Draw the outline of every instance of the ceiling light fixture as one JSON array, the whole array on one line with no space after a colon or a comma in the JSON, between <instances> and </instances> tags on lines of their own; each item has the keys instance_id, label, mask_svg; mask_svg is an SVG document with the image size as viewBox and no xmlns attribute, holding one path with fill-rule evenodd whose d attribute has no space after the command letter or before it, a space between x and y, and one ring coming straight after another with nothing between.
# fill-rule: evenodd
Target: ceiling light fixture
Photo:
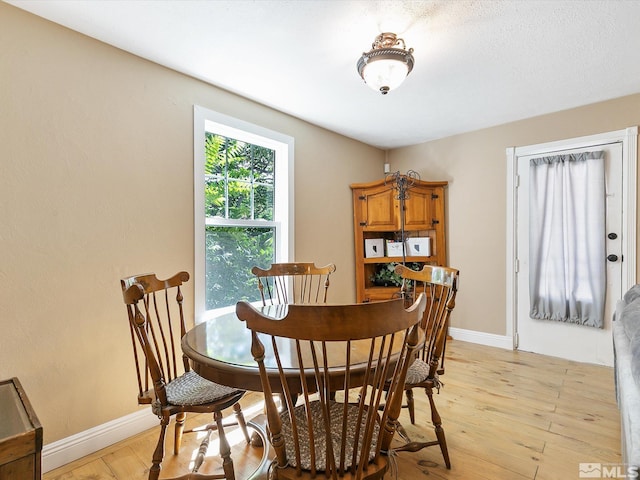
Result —
<instances>
[{"instance_id":1,"label":"ceiling light fixture","mask_svg":"<svg viewBox=\"0 0 640 480\"><path fill-rule=\"evenodd\" d=\"M413 47L407 50L403 39L399 38L393 33L382 33L376 37L369 52L364 52L356 64L358 72L368 86L384 95L401 84L414 66ZM400 45L402 48L394 48Z\"/></svg>"}]
</instances>

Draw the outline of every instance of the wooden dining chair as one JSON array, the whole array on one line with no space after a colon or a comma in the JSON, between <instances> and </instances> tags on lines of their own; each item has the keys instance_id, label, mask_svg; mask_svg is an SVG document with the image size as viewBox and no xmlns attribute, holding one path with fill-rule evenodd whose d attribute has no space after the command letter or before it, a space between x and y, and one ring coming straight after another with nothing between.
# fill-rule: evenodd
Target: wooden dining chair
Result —
<instances>
[{"instance_id":1,"label":"wooden dining chair","mask_svg":"<svg viewBox=\"0 0 640 480\"><path fill-rule=\"evenodd\" d=\"M348 305L288 305L286 317L276 320L264 315L247 302L239 302L236 307L237 318L245 321L252 334L252 353L258 365L265 399L269 437L276 454L271 470L274 478L287 479L341 478L354 480L382 478L389 467L391 459L390 449L402 403L403 387L408 368L420 339L419 324L426 301L422 296L407 310L402 299L376 303ZM273 398L274 388L281 392L286 402L284 408L278 408ZM281 358L297 359L298 368L283 369ZM279 375L275 387L270 381L268 374L276 370ZM347 392L340 402L332 394L337 391ZM385 404L385 385L388 379L388 400Z\"/></svg>"},{"instance_id":2,"label":"wooden dining chair","mask_svg":"<svg viewBox=\"0 0 640 480\"><path fill-rule=\"evenodd\" d=\"M191 370L187 357L181 353L180 339L186 332L186 328L181 287L189 278L188 272L180 272L167 280L159 280L155 274L137 275L121 279L121 287L128 314L138 385L138 404L151 404L153 413L160 418L160 434L153 456L148 478L152 480L158 479L164 454L165 433L171 417L175 415L174 455L179 453L187 412L213 413L213 422L202 429L189 430L184 433L206 430L206 434L196 457L192 471L175 479L223 479L231 480L235 478L233 463L230 456L230 446L225 435L224 427L239 424L248 443L249 437L245 421L239 402L245 391L216 384L201 377ZM214 429L218 431L223 473L207 475L197 473L205 457L211 434ZM236 422L223 425L222 410L232 406L235 412Z\"/></svg>"},{"instance_id":3,"label":"wooden dining chair","mask_svg":"<svg viewBox=\"0 0 640 480\"><path fill-rule=\"evenodd\" d=\"M268 270L253 266L252 273L256 276L263 305L284 304L309 304L326 303L330 280L330 275L337 269L333 263L322 267L316 267L314 263L273 263Z\"/></svg>"},{"instance_id":4,"label":"wooden dining chair","mask_svg":"<svg viewBox=\"0 0 640 480\"><path fill-rule=\"evenodd\" d=\"M413 393L413 388L423 388L428 398L431 411L431 419L435 430L436 440L424 442L413 442L407 437L407 444L398 450L417 451L429 446L439 445L447 468L451 468L450 460L441 418L433 398L433 389L439 392L441 385L439 376L443 370L443 358L447 336L449 317L455 305L459 272L453 268L425 265L419 272L399 264L394 270L404 279L401 290L403 296L409 303L416 294L423 294L426 298L426 307L420 324L425 336L425 341L416 359L411 365L408 371L404 388L408 404L402 406L408 407L411 423L415 425L415 411Z\"/></svg>"}]
</instances>

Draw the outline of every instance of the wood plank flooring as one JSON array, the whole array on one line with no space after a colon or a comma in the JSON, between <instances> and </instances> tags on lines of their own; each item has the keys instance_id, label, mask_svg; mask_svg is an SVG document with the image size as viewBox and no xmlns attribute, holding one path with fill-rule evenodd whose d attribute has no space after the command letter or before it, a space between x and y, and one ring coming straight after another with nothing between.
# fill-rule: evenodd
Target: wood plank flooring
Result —
<instances>
[{"instance_id":1,"label":"wood plank flooring","mask_svg":"<svg viewBox=\"0 0 640 480\"><path fill-rule=\"evenodd\" d=\"M525 352L515 352L452 340L447 347L446 372L442 379L445 385L435 399L442 417L452 464L451 470L446 469L438 447L431 447L416 453L403 452L397 455L398 480L428 479L539 480L578 479L579 463L621 464L619 414L615 399L613 372L611 368L582 364ZM45 474L44 480L145 480L159 430L155 428ZM167 437L167 452L161 478L186 472L189 461L197 450L200 440L193 434L185 435L179 457L172 456L172 426ZM237 479L241 480L254 470L261 454L261 448L246 446L237 428L230 428L230 441L236 443L232 450ZM401 421L413 440L434 439L426 395L416 390L416 425L410 424L407 412L403 410ZM251 393L244 397L242 404L248 419L261 411L261 394ZM208 460L201 473L221 472L216 442L212 441ZM188 427L208 422L208 416L200 415L188 419Z\"/></svg>"}]
</instances>

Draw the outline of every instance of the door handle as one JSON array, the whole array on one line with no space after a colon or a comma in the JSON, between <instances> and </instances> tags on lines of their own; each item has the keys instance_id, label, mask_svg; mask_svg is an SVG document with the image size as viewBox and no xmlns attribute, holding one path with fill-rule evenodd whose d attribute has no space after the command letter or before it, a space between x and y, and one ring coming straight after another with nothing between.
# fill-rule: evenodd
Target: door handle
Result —
<instances>
[{"instance_id":1,"label":"door handle","mask_svg":"<svg viewBox=\"0 0 640 480\"><path fill-rule=\"evenodd\" d=\"M607 260L610 262L616 262L618 260L618 256L614 254L611 254L607 256Z\"/></svg>"}]
</instances>

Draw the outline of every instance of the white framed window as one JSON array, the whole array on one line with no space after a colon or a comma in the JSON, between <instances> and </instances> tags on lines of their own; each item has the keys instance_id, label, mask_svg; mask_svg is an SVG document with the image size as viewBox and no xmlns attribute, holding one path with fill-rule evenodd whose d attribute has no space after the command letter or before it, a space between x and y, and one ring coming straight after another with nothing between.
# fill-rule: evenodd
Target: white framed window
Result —
<instances>
[{"instance_id":1,"label":"white framed window","mask_svg":"<svg viewBox=\"0 0 640 480\"><path fill-rule=\"evenodd\" d=\"M194 277L195 315L197 323L225 311L231 311L238 300L257 301L260 296L250 268L256 265L265 268L274 262L284 262L293 257L293 170L294 138L196 105L194 109L194 201L195 255Z\"/></svg>"}]
</instances>

